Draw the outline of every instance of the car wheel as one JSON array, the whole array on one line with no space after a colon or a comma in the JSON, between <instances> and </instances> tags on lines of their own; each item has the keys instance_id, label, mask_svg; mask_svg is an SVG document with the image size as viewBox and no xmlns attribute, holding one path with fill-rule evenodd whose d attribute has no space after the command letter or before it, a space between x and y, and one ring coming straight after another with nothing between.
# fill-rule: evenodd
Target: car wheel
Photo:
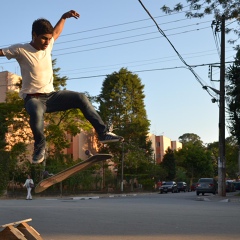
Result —
<instances>
[{"instance_id":1,"label":"car wheel","mask_svg":"<svg viewBox=\"0 0 240 240\"><path fill-rule=\"evenodd\" d=\"M201 194L204 195L204 193Z\"/></svg>"}]
</instances>

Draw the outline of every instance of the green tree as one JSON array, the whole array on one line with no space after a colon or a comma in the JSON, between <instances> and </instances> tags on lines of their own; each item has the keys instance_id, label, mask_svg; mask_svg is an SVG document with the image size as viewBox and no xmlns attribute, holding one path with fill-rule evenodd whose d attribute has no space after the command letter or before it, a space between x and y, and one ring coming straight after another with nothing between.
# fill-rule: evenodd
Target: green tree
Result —
<instances>
[{"instance_id":1,"label":"green tree","mask_svg":"<svg viewBox=\"0 0 240 240\"><path fill-rule=\"evenodd\" d=\"M227 77L226 92L226 96L228 108L228 112L229 128L232 135L237 138L238 145L240 145L240 50L238 50L233 65L232 65L228 67L226 77Z\"/></svg>"},{"instance_id":2,"label":"green tree","mask_svg":"<svg viewBox=\"0 0 240 240\"><path fill-rule=\"evenodd\" d=\"M213 160L210 151L207 150L205 146L203 146L202 142L198 136L194 134L193 133L194 138L192 140L186 141L184 142L183 146L180 150L175 152L175 154L176 162L177 166L182 167L186 169L186 173L191 183L193 179L194 179L205 176L206 177L212 177L214 176L213 165ZM182 137L184 136L188 136L190 134L184 134L178 139L183 139L187 139Z\"/></svg>"},{"instance_id":3,"label":"green tree","mask_svg":"<svg viewBox=\"0 0 240 240\"><path fill-rule=\"evenodd\" d=\"M23 102L18 96L17 92L7 92L6 102L0 104L0 119L1 123L0 128L0 156L1 154L0 174L2 178L0 189L0 194L6 191L9 180L15 179L16 175L16 167L19 162L23 161L24 157L24 153L26 149L26 144L23 142L28 139L26 133L22 137L18 130L19 126L21 127L23 123L27 123L24 121L25 117L23 109ZM11 132L11 138L5 134ZM8 141L6 141L6 137L8 137Z\"/></svg>"},{"instance_id":4,"label":"green tree","mask_svg":"<svg viewBox=\"0 0 240 240\"><path fill-rule=\"evenodd\" d=\"M124 158L126 171L130 174L135 175L137 171L139 176L146 173L146 165L151 165L153 161L152 156L151 142L147 138L150 124L147 118L144 102L145 96L143 92L144 88L139 77L126 69L127 68L121 68L119 72L115 72L105 78L100 94L98 97L100 115L106 123L113 124L114 132L119 135L123 136L125 138L124 147ZM101 150L110 152L114 154L116 163L118 164L118 172L120 172L121 166L122 148L122 144L115 144L111 145L109 144Z\"/></svg>"},{"instance_id":5,"label":"green tree","mask_svg":"<svg viewBox=\"0 0 240 240\"><path fill-rule=\"evenodd\" d=\"M214 143L209 143L207 146L208 151L210 151L213 163L213 167L214 175L217 176L218 174L218 164L219 148L219 142L212 142Z\"/></svg>"},{"instance_id":6,"label":"green tree","mask_svg":"<svg viewBox=\"0 0 240 240\"><path fill-rule=\"evenodd\" d=\"M237 178L238 172L238 144L235 137L231 136L233 137L230 137L226 138L226 177L232 179L233 179Z\"/></svg>"},{"instance_id":7,"label":"green tree","mask_svg":"<svg viewBox=\"0 0 240 240\"><path fill-rule=\"evenodd\" d=\"M115 72L112 74L107 76L103 83L100 95L98 96L99 106L99 110L104 121L113 124L116 133L124 137L126 143L137 143L138 147L145 149L150 151L149 146L149 142L147 136L149 129L150 124L147 118L144 102L145 95L143 94L144 85L141 84L141 81L137 75L132 73L123 67L119 72Z\"/></svg>"},{"instance_id":8,"label":"green tree","mask_svg":"<svg viewBox=\"0 0 240 240\"><path fill-rule=\"evenodd\" d=\"M240 7L239 0L185 0L185 1L188 5L188 10L186 13L186 17L189 18L202 18L206 15L214 15L216 21L222 20L221 19L224 14L226 19L236 19L238 26L236 29L232 28L226 27L226 33L233 32L237 35L237 39L233 40L229 40L229 42L234 43L240 36L240 31L239 27L240 21L239 13L240 11ZM165 5L161 7L161 10L166 13L169 14L176 12L182 11L186 9L187 8L183 6L183 3L177 3L172 9L169 7Z\"/></svg>"},{"instance_id":9,"label":"green tree","mask_svg":"<svg viewBox=\"0 0 240 240\"><path fill-rule=\"evenodd\" d=\"M137 75L132 73L125 68L121 68L119 72L115 72L107 76L103 83L102 89L100 94L98 98L100 105L99 110L104 121L112 123L117 132L127 139L128 142L138 142L140 147L146 147L147 137L148 132L150 124L147 118L144 102L145 95L143 94L144 85L141 84L141 81Z\"/></svg>"},{"instance_id":10,"label":"green tree","mask_svg":"<svg viewBox=\"0 0 240 240\"><path fill-rule=\"evenodd\" d=\"M203 146L203 142L202 142L200 137L197 135L193 133L187 133L183 134L183 135L179 137L179 140L183 145L188 143L190 142L197 145Z\"/></svg>"},{"instance_id":11,"label":"green tree","mask_svg":"<svg viewBox=\"0 0 240 240\"><path fill-rule=\"evenodd\" d=\"M228 120L230 132L237 142L236 143L238 146L238 164L240 165L240 76L240 50L239 46L238 46L236 55L234 63L228 67L226 75L227 80L226 89L226 100L228 108L227 107L228 115ZM240 171L240 167L239 165L237 173L238 172Z\"/></svg>"},{"instance_id":12,"label":"green tree","mask_svg":"<svg viewBox=\"0 0 240 240\"><path fill-rule=\"evenodd\" d=\"M226 161L226 174L227 178L234 179L237 177L238 169L238 144L236 138L233 136L229 136L231 137L226 138L225 143L225 147L226 155L225 153ZM216 176L218 172L218 165L217 167L219 152L219 143L217 142L212 143L208 144L207 148L211 153L214 165L214 170Z\"/></svg>"},{"instance_id":13,"label":"green tree","mask_svg":"<svg viewBox=\"0 0 240 240\"><path fill-rule=\"evenodd\" d=\"M176 173L176 166L174 152L172 149L168 148L165 153L163 157L163 159L161 163L161 165L165 170L167 173L167 180L171 180L175 179Z\"/></svg>"}]
</instances>

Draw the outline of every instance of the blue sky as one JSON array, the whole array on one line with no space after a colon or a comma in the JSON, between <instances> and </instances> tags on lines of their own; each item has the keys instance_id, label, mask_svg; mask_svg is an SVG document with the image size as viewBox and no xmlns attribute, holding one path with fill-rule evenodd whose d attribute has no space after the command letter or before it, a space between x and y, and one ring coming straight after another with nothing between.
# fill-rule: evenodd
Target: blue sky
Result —
<instances>
[{"instance_id":1,"label":"blue sky","mask_svg":"<svg viewBox=\"0 0 240 240\"><path fill-rule=\"evenodd\" d=\"M204 143L218 141L218 128L219 110L218 105L211 102L211 97L202 87L190 71L186 69L169 43L160 33L152 21L137 0L123 0L119 1L105 0L101 1L91 0L72 0L66 1L52 0L32 1L28 0L18 1L9 0L2 3L2 10L0 15L1 33L0 48L19 42L29 42L31 38L31 26L33 21L38 18L47 18L54 26L63 13L72 9L78 11L81 15L79 19L68 19L62 34L56 42L53 51L53 59L57 58L57 67L61 68L60 76L68 76L67 89L82 92L86 91L94 96L99 94L106 74L110 74L124 67L133 72L138 74L144 86L145 102L148 119L151 123L150 132L159 135L164 135L175 141L184 133L196 133ZM166 15L159 9L162 5L171 3L173 5L179 1L174 0L170 1L141 0L180 54L189 65L206 65L193 68L200 77L203 84L219 89L219 83L210 81L208 77L208 68L207 64L220 62L218 51L220 35L217 35L216 42L210 25L214 17L210 16L200 19L186 19L184 13ZM0 70L12 72L21 75L17 62L13 60L8 61L4 56L0 61ZM232 61L235 54L233 47L226 42L226 61ZM219 79L219 71L217 67L213 71L213 79ZM226 129L226 136L230 135ZM188 5L182 0L184 6ZM231 36L226 36L227 40Z\"/></svg>"}]
</instances>

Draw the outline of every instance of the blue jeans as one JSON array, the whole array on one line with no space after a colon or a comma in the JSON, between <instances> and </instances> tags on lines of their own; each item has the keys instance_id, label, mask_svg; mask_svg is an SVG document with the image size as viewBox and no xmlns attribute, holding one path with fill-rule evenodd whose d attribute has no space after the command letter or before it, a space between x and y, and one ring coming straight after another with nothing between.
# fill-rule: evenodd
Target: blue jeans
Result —
<instances>
[{"instance_id":1,"label":"blue jeans","mask_svg":"<svg viewBox=\"0 0 240 240\"><path fill-rule=\"evenodd\" d=\"M34 146L45 146L44 125L44 113L48 113L60 111L65 111L69 109L78 108L80 109L85 117L92 125L98 134L106 132L107 128L101 118L85 95L85 94L72 91L64 90L54 92L37 96L33 96L27 95L24 100L25 104L25 108L30 116L30 125L34 138L35 142Z\"/></svg>"}]
</instances>

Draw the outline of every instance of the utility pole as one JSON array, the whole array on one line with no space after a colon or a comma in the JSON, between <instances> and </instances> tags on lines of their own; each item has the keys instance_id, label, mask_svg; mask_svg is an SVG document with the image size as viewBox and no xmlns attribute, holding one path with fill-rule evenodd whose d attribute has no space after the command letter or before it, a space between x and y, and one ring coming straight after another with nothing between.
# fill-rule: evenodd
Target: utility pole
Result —
<instances>
[{"instance_id":1,"label":"utility pole","mask_svg":"<svg viewBox=\"0 0 240 240\"><path fill-rule=\"evenodd\" d=\"M124 142L122 142L122 155L121 170L121 192L125 191L124 190Z\"/></svg>"},{"instance_id":2,"label":"utility pole","mask_svg":"<svg viewBox=\"0 0 240 240\"><path fill-rule=\"evenodd\" d=\"M225 148L225 15L222 16L221 25L221 50L220 71L220 96L219 117L219 147L218 168L218 194L221 196L226 196L226 182L225 184L226 178L226 169Z\"/></svg>"}]
</instances>

